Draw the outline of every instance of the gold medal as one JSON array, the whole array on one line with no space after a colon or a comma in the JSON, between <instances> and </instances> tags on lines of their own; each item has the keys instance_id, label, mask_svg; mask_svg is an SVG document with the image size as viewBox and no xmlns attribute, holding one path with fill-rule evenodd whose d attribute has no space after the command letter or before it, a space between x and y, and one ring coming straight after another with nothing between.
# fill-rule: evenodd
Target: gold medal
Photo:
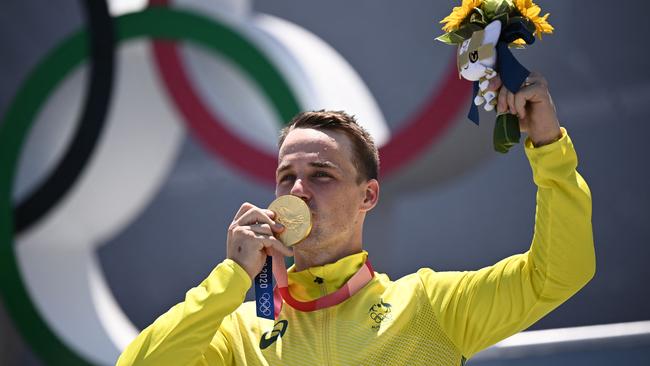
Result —
<instances>
[{"instance_id":1,"label":"gold medal","mask_svg":"<svg viewBox=\"0 0 650 366\"><path fill-rule=\"evenodd\" d=\"M311 220L311 213L306 203L301 199L292 195L284 195L277 198L267 208L275 213L275 220L284 226L285 230L278 235L278 239L287 246L292 246L298 243L308 236L311 230L312 225Z\"/></svg>"}]
</instances>

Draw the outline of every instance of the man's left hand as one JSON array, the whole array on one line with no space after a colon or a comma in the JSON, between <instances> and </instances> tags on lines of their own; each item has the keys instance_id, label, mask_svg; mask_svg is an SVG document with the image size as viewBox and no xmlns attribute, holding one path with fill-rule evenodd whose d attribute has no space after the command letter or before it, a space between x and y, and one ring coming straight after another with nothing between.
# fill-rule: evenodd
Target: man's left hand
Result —
<instances>
[{"instance_id":1,"label":"man's left hand","mask_svg":"<svg viewBox=\"0 0 650 366\"><path fill-rule=\"evenodd\" d=\"M557 118L556 110L548 89L548 84L545 78L538 73L532 72L520 90L516 94L511 92L503 85L500 77L495 77L490 81L489 90L498 91L497 113L510 113L518 116L520 125L520 130L526 133L536 147L552 143L561 137L561 132L559 122Z\"/></svg>"}]
</instances>

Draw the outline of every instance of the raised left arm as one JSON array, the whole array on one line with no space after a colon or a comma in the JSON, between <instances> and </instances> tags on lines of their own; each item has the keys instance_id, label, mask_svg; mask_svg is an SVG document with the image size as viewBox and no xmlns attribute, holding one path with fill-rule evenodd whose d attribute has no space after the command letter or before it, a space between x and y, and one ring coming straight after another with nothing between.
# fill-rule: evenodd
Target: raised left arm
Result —
<instances>
[{"instance_id":1,"label":"raised left arm","mask_svg":"<svg viewBox=\"0 0 650 366\"><path fill-rule=\"evenodd\" d=\"M538 187L534 234L530 251L507 258L492 266L469 272L436 272L425 268L418 272L442 327L466 358L503 339L528 327L572 296L593 277L595 269L595 259L591 221L591 195L587 184L577 172L577 157L571 141L565 130L560 128L545 80L535 73L528 81L530 85L525 86L515 95L501 87L498 106L501 113L509 109L519 116L522 130L528 133L529 137L525 144L525 150L531 165L534 181ZM500 80L495 80L493 85L500 87Z\"/></svg>"}]
</instances>

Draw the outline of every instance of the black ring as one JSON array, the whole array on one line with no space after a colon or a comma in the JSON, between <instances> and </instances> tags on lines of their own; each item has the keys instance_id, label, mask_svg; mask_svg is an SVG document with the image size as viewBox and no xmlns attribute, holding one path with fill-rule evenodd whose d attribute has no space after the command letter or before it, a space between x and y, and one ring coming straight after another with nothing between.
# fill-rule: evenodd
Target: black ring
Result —
<instances>
[{"instance_id":1,"label":"black ring","mask_svg":"<svg viewBox=\"0 0 650 366\"><path fill-rule=\"evenodd\" d=\"M104 126L112 92L114 71L114 59L115 39L113 21L109 13L106 1L94 0L82 0L89 29L90 71L86 97L84 103L83 111L72 141L64 155L54 170L28 196L25 200L14 206L14 231L16 235L26 230L50 211L71 189L86 166L95 148Z\"/></svg>"}]
</instances>

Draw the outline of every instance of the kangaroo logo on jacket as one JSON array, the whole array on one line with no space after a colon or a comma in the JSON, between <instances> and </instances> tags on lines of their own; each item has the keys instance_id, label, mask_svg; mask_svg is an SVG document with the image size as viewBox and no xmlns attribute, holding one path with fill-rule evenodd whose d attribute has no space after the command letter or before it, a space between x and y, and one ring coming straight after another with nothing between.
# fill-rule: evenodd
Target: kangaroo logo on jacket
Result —
<instances>
[{"instance_id":1,"label":"kangaroo logo on jacket","mask_svg":"<svg viewBox=\"0 0 650 366\"><path fill-rule=\"evenodd\" d=\"M377 303L373 304L369 309L368 313L370 318L375 324L371 328L377 331L379 330L381 325L383 321L392 319L392 304L383 302L383 298Z\"/></svg>"},{"instance_id":2,"label":"kangaroo logo on jacket","mask_svg":"<svg viewBox=\"0 0 650 366\"><path fill-rule=\"evenodd\" d=\"M275 342L284 335L287 329L288 325L288 320L281 320L276 323L271 331L263 333L259 343L260 349L265 349L272 345Z\"/></svg>"}]
</instances>

